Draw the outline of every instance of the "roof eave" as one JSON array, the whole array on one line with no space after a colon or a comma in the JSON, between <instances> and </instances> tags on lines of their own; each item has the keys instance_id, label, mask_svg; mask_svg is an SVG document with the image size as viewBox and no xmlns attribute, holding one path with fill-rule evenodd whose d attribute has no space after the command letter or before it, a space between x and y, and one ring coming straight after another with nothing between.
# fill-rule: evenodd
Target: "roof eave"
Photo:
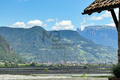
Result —
<instances>
[{"instance_id":1,"label":"roof eave","mask_svg":"<svg viewBox=\"0 0 120 80\"><path fill-rule=\"evenodd\" d=\"M101 8L97 8L89 10L83 12L82 15L86 14L90 15L95 12L98 12L99 13L105 10L110 10L114 8L120 7L120 4L116 4L118 5L114 5L106 6Z\"/></svg>"}]
</instances>

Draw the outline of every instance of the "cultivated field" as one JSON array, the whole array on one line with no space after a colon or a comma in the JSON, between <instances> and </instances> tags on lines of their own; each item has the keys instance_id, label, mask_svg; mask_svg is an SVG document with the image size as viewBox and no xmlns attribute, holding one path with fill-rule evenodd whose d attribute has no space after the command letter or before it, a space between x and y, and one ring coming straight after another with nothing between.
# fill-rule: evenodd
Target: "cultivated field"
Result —
<instances>
[{"instance_id":1,"label":"cultivated field","mask_svg":"<svg viewBox=\"0 0 120 80\"><path fill-rule=\"evenodd\" d=\"M110 74L110 71L111 67L106 67L108 66L104 67L96 67L98 66L94 67L87 67L87 69L83 69L85 68L82 66L77 66L75 67L57 67L59 68L51 67L16 67L12 68L14 67L9 68L11 67L7 68L0 68L0 74L84 74L82 73L89 74ZM49 70L44 70L47 69Z\"/></svg>"}]
</instances>

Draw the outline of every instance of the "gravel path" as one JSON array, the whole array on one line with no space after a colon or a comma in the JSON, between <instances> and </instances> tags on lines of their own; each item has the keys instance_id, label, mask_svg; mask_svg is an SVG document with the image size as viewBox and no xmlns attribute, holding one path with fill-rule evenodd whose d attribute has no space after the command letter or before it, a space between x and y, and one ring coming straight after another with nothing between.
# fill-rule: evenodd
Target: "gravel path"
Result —
<instances>
[{"instance_id":1,"label":"gravel path","mask_svg":"<svg viewBox=\"0 0 120 80\"><path fill-rule=\"evenodd\" d=\"M84 77L74 77L60 76L38 76L24 75L12 75L7 74L3 75L0 75L0 80L108 80L108 78L98 78Z\"/></svg>"}]
</instances>

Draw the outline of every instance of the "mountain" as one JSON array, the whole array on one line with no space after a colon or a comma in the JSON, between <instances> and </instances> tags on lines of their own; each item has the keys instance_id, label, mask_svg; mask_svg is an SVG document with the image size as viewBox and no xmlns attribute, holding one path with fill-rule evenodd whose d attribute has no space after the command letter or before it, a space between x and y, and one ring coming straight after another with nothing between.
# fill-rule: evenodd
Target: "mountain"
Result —
<instances>
[{"instance_id":1,"label":"mountain","mask_svg":"<svg viewBox=\"0 0 120 80\"><path fill-rule=\"evenodd\" d=\"M76 31L82 36L93 41L97 44L102 44L106 46L110 46L116 48L117 49L118 48L117 43L117 39L118 39L116 27L110 26L87 26L89 27L85 27L85 29L81 31L82 30L78 28Z\"/></svg>"},{"instance_id":2,"label":"mountain","mask_svg":"<svg viewBox=\"0 0 120 80\"><path fill-rule=\"evenodd\" d=\"M18 63L25 63L26 61L26 60L22 58L18 55L17 55L13 49L10 45L4 38L5 37L0 36L0 61L6 61Z\"/></svg>"},{"instance_id":3,"label":"mountain","mask_svg":"<svg viewBox=\"0 0 120 80\"><path fill-rule=\"evenodd\" d=\"M29 61L42 62L50 62L54 61L58 62L60 61L64 61L64 53L66 56L66 61L76 61L81 62L85 61L92 62L99 62L112 61L116 61L117 59L117 50L111 47L107 47L102 45L98 45L96 44L92 41L81 36L78 32L70 30L49 31L47 31L43 28L39 26L35 26L33 27L28 29L20 28L14 28L4 27L0 27L0 35L4 36L4 37L11 45L17 54L18 54Z\"/></svg>"}]
</instances>

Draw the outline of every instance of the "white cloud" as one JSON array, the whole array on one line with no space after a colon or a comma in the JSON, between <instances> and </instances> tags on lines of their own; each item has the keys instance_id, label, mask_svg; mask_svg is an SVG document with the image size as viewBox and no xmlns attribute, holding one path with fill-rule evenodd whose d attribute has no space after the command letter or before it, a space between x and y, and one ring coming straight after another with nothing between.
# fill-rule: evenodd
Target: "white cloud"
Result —
<instances>
[{"instance_id":1,"label":"white cloud","mask_svg":"<svg viewBox=\"0 0 120 80\"><path fill-rule=\"evenodd\" d=\"M103 18L106 17L111 17L111 13L108 11L106 11L103 15L99 16Z\"/></svg>"},{"instance_id":2,"label":"white cloud","mask_svg":"<svg viewBox=\"0 0 120 80\"><path fill-rule=\"evenodd\" d=\"M29 21L27 24L28 29L29 28L35 26L48 26L41 21L39 20L32 20L34 21Z\"/></svg>"},{"instance_id":3,"label":"white cloud","mask_svg":"<svg viewBox=\"0 0 120 80\"><path fill-rule=\"evenodd\" d=\"M54 20L59 21L57 18Z\"/></svg>"},{"instance_id":4,"label":"white cloud","mask_svg":"<svg viewBox=\"0 0 120 80\"><path fill-rule=\"evenodd\" d=\"M34 20L32 21L28 21L26 25L24 22L17 22L10 26L10 27L19 28L30 28L34 26L48 26L41 21L39 20Z\"/></svg>"},{"instance_id":5,"label":"white cloud","mask_svg":"<svg viewBox=\"0 0 120 80\"><path fill-rule=\"evenodd\" d=\"M118 17L119 9L120 8L116 8L115 11L115 12Z\"/></svg>"},{"instance_id":6,"label":"white cloud","mask_svg":"<svg viewBox=\"0 0 120 80\"><path fill-rule=\"evenodd\" d=\"M81 25L81 31L83 31L86 26L94 25L94 23L90 23L90 24Z\"/></svg>"},{"instance_id":7,"label":"white cloud","mask_svg":"<svg viewBox=\"0 0 120 80\"><path fill-rule=\"evenodd\" d=\"M80 23L81 29L82 32L86 26L94 25L94 23L86 24L86 22L85 18L83 18L83 22Z\"/></svg>"},{"instance_id":8,"label":"white cloud","mask_svg":"<svg viewBox=\"0 0 120 80\"><path fill-rule=\"evenodd\" d=\"M84 21L80 23L81 29L81 31L84 30L85 26L84 23L85 25L86 21L84 17L83 20Z\"/></svg>"},{"instance_id":9,"label":"white cloud","mask_svg":"<svg viewBox=\"0 0 120 80\"><path fill-rule=\"evenodd\" d=\"M105 24L108 26L115 26L115 24L113 23L109 23L111 24Z\"/></svg>"},{"instance_id":10,"label":"white cloud","mask_svg":"<svg viewBox=\"0 0 120 80\"><path fill-rule=\"evenodd\" d=\"M113 19L110 19L111 22L113 22Z\"/></svg>"},{"instance_id":11,"label":"white cloud","mask_svg":"<svg viewBox=\"0 0 120 80\"><path fill-rule=\"evenodd\" d=\"M93 16L88 18L88 20L101 20L105 18L112 17L111 13L109 12L111 11L106 11L105 13L100 16L96 17L95 15ZM117 7L114 11L115 11L117 17L118 19L118 14L119 10Z\"/></svg>"},{"instance_id":12,"label":"white cloud","mask_svg":"<svg viewBox=\"0 0 120 80\"><path fill-rule=\"evenodd\" d=\"M46 22L47 22L56 21L54 20L58 21L60 21L56 18L54 19L47 19Z\"/></svg>"},{"instance_id":13,"label":"white cloud","mask_svg":"<svg viewBox=\"0 0 120 80\"><path fill-rule=\"evenodd\" d=\"M73 29L74 27L71 22L70 20L64 20L60 22L56 22L55 26L52 27L53 30L60 30L69 29Z\"/></svg>"},{"instance_id":14,"label":"white cloud","mask_svg":"<svg viewBox=\"0 0 120 80\"><path fill-rule=\"evenodd\" d=\"M25 23L23 22L17 22L15 23L11 26L9 27L13 27L16 28L14 27L18 28L22 28L26 27Z\"/></svg>"},{"instance_id":15,"label":"white cloud","mask_svg":"<svg viewBox=\"0 0 120 80\"><path fill-rule=\"evenodd\" d=\"M84 24L86 22L85 18L83 18L83 22L80 23L80 25Z\"/></svg>"},{"instance_id":16,"label":"white cloud","mask_svg":"<svg viewBox=\"0 0 120 80\"><path fill-rule=\"evenodd\" d=\"M110 11L106 11L103 15L100 16L102 17L112 17L111 12ZM118 15L119 9L117 8L114 10L117 17L118 17Z\"/></svg>"},{"instance_id":17,"label":"white cloud","mask_svg":"<svg viewBox=\"0 0 120 80\"><path fill-rule=\"evenodd\" d=\"M47 19L46 22L54 21L54 19Z\"/></svg>"},{"instance_id":18,"label":"white cloud","mask_svg":"<svg viewBox=\"0 0 120 80\"><path fill-rule=\"evenodd\" d=\"M96 17L97 16L93 16L87 19L92 20L102 20L104 18L102 16Z\"/></svg>"}]
</instances>

